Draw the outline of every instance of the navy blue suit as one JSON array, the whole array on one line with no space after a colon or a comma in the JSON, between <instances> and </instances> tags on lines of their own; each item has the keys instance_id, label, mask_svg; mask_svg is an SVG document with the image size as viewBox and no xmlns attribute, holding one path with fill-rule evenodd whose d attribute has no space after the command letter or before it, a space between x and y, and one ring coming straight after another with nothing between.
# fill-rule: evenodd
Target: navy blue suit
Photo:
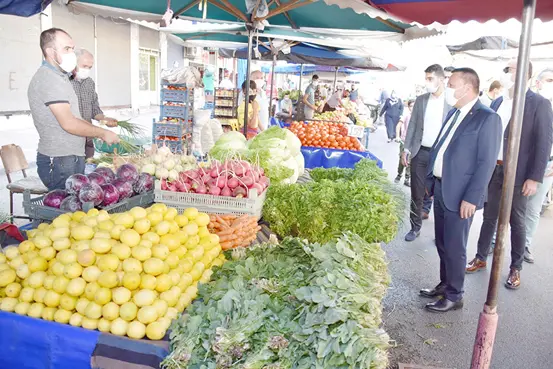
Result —
<instances>
[{"instance_id":1,"label":"navy blue suit","mask_svg":"<svg viewBox=\"0 0 553 369\"><path fill-rule=\"evenodd\" d=\"M466 247L472 219L462 219L459 212L462 201L470 203L481 209L486 201L488 185L496 164L502 136L502 126L500 117L490 109L477 101L455 131L444 153L443 161L442 178L438 180L433 173L434 164L440 147L440 138L449 125L449 120L456 111L454 108L447 116L439 136L430 153L427 181L427 189L430 194L434 194L434 207L436 243L440 260L440 275L441 283L445 284L445 297L453 302L462 300L466 261Z\"/></svg>"}]
</instances>

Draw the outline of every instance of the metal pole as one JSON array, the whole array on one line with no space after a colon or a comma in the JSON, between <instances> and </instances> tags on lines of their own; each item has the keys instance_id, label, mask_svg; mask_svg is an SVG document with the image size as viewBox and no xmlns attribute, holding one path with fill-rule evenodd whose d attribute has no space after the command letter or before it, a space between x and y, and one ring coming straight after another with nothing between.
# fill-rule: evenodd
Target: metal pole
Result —
<instances>
[{"instance_id":1,"label":"metal pole","mask_svg":"<svg viewBox=\"0 0 553 369\"><path fill-rule=\"evenodd\" d=\"M277 54L273 55L273 60L271 72L271 76L270 93L269 109L269 113L271 117L273 116L272 114L273 108L272 110L273 94L274 80L275 74L275 70L277 58Z\"/></svg>"},{"instance_id":2,"label":"metal pole","mask_svg":"<svg viewBox=\"0 0 553 369\"><path fill-rule=\"evenodd\" d=\"M243 133L247 138L248 126L248 109L249 101L250 81L251 59L252 48L253 38L253 32L250 30L248 33L248 53L247 57L246 80L246 86L244 98L245 110L244 122Z\"/></svg>"},{"instance_id":3,"label":"metal pole","mask_svg":"<svg viewBox=\"0 0 553 369\"><path fill-rule=\"evenodd\" d=\"M303 68L303 64L301 64L300 67L300 73L299 86L298 88L300 92L300 95L302 95L302 84Z\"/></svg>"},{"instance_id":4,"label":"metal pole","mask_svg":"<svg viewBox=\"0 0 553 369\"><path fill-rule=\"evenodd\" d=\"M504 247L507 241L508 231L508 225L511 213L512 202L518 158L526 93L528 86L528 67L532 33L532 26L535 14L536 0L524 0L524 6L522 16L522 27L515 84L514 103L507 147L506 159L504 163L505 169L503 188L500 205L499 221L496 244L494 252L487 297L483 310L480 315L473 351L471 369L489 369L498 322L497 308L498 302L498 290L500 283Z\"/></svg>"},{"instance_id":5,"label":"metal pole","mask_svg":"<svg viewBox=\"0 0 553 369\"><path fill-rule=\"evenodd\" d=\"M335 67L334 83L333 84L333 94L336 90L337 81L338 67Z\"/></svg>"}]
</instances>

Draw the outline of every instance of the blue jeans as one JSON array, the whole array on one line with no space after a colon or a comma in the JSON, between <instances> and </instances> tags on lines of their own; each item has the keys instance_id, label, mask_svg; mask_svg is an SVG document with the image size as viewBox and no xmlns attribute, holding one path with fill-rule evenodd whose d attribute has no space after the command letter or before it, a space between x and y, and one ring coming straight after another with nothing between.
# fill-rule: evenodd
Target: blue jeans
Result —
<instances>
[{"instance_id":1,"label":"blue jeans","mask_svg":"<svg viewBox=\"0 0 553 369\"><path fill-rule=\"evenodd\" d=\"M59 157L50 157L37 152L37 173L44 185L51 191L55 189L65 189L65 183L68 177L77 173L84 174L85 164L85 156L75 156L75 155Z\"/></svg>"}]
</instances>

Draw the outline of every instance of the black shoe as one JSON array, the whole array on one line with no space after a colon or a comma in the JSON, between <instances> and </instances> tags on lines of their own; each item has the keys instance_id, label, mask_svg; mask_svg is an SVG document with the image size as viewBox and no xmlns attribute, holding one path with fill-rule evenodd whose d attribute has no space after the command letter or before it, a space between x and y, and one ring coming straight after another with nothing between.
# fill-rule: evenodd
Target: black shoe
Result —
<instances>
[{"instance_id":1,"label":"black shoe","mask_svg":"<svg viewBox=\"0 0 553 369\"><path fill-rule=\"evenodd\" d=\"M414 241L420 235L420 231L415 231L411 230L405 237L405 241L410 242Z\"/></svg>"},{"instance_id":2,"label":"black shoe","mask_svg":"<svg viewBox=\"0 0 553 369\"><path fill-rule=\"evenodd\" d=\"M424 297L432 298L440 296L443 296L445 291L445 284L441 283L439 283L435 288L431 289L421 289L419 292L420 295Z\"/></svg>"},{"instance_id":3,"label":"black shoe","mask_svg":"<svg viewBox=\"0 0 553 369\"><path fill-rule=\"evenodd\" d=\"M404 184L405 186L410 187L410 181L406 179L404 182Z\"/></svg>"},{"instance_id":4,"label":"black shoe","mask_svg":"<svg viewBox=\"0 0 553 369\"><path fill-rule=\"evenodd\" d=\"M532 264L536 261L535 260L533 256L528 248L525 249L524 257L524 261L528 263Z\"/></svg>"},{"instance_id":5,"label":"black shoe","mask_svg":"<svg viewBox=\"0 0 553 369\"><path fill-rule=\"evenodd\" d=\"M401 178L401 177L399 174L395 179L394 181L396 184L400 182Z\"/></svg>"},{"instance_id":6,"label":"black shoe","mask_svg":"<svg viewBox=\"0 0 553 369\"><path fill-rule=\"evenodd\" d=\"M463 300L456 302L451 301L446 298L442 298L438 300L431 303L426 304L425 308L430 311L433 312L441 312L441 313L450 311L451 310L455 310L462 309L464 304L463 305Z\"/></svg>"}]
</instances>

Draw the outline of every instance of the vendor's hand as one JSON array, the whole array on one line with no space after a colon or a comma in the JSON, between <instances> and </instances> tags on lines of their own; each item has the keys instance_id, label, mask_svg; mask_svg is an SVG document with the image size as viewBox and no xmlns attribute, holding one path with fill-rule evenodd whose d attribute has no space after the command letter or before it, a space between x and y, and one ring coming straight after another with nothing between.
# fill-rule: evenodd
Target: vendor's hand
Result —
<instances>
[{"instance_id":1,"label":"vendor's hand","mask_svg":"<svg viewBox=\"0 0 553 369\"><path fill-rule=\"evenodd\" d=\"M476 210L476 206L466 201L462 201L460 208L460 215L462 219L467 219L471 218L474 214Z\"/></svg>"},{"instance_id":2,"label":"vendor's hand","mask_svg":"<svg viewBox=\"0 0 553 369\"><path fill-rule=\"evenodd\" d=\"M104 117L106 118L102 119L102 123L109 127L117 127L118 125L118 120L108 117Z\"/></svg>"},{"instance_id":3,"label":"vendor's hand","mask_svg":"<svg viewBox=\"0 0 553 369\"><path fill-rule=\"evenodd\" d=\"M109 130L103 130L103 131L100 137L99 138L101 139L109 145L119 143L120 141L118 135L113 132Z\"/></svg>"},{"instance_id":4,"label":"vendor's hand","mask_svg":"<svg viewBox=\"0 0 553 369\"><path fill-rule=\"evenodd\" d=\"M407 167L409 163L408 162L408 154L405 152L403 152L402 155L402 162L403 166Z\"/></svg>"},{"instance_id":5,"label":"vendor's hand","mask_svg":"<svg viewBox=\"0 0 553 369\"><path fill-rule=\"evenodd\" d=\"M523 185L522 192L523 196L532 196L536 194L537 190L538 182L529 179L525 181Z\"/></svg>"}]
</instances>

